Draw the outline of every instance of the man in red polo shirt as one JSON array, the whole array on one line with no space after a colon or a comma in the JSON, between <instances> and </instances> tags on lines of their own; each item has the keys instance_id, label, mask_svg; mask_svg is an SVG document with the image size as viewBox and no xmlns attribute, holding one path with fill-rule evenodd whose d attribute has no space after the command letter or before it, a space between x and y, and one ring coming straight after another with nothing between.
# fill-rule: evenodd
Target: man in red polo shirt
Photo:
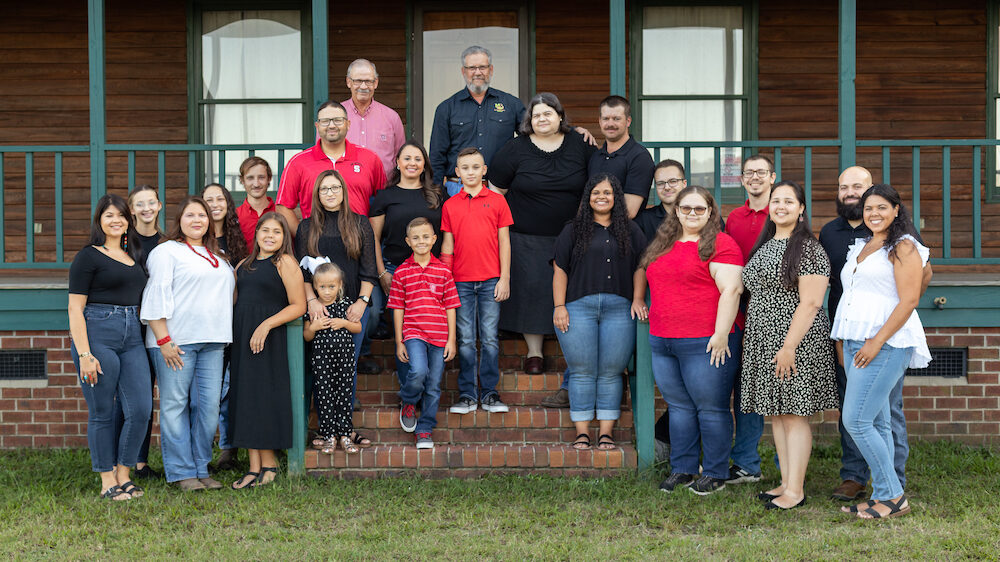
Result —
<instances>
[{"instance_id":1,"label":"man in red polo shirt","mask_svg":"<svg viewBox=\"0 0 1000 562\"><path fill-rule=\"evenodd\" d=\"M255 155L246 159L240 166L240 181L246 191L246 199L236 210L240 227L249 249L253 249L256 227L259 219L263 214L276 210L275 204L271 198L267 196L267 190L272 179L272 171L268 163L262 158Z\"/></svg>"},{"instance_id":2,"label":"man in red polo shirt","mask_svg":"<svg viewBox=\"0 0 1000 562\"><path fill-rule=\"evenodd\" d=\"M766 156L757 153L743 160L741 182L746 190L748 198L744 205L733 210L725 220L725 231L738 243L746 262L768 217L769 202L771 189L776 177L773 162ZM760 481L760 457L757 449L764 427L763 417L753 413L742 413L737 405L735 409L735 439L731 455L732 463L726 484L735 484ZM737 319L737 330L741 347L744 316L743 304ZM740 404L739 368L737 368L737 379L735 387L735 404ZM742 349L734 350L734 357L741 357Z\"/></svg>"},{"instance_id":3,"label":"man in red polo shirt","mask_svg":"<svg viewBox=\"0 0 1000 562\"><path fill-rule=\"evenodd\" d=\"M300 208L301 218L308 218L310 214L315 180L320 172L330 169L337 169L347 182L349 206L355 212L364 216L368 216L370 201L376 191L385 188L386 178L381 161L374 152L350 143L346 139L350 125L345 108L339 102L329 101L320 106L315 124L319 139L314 146L295 155L289 160L282 174L277 195L277 210L289 221L292 232L296 230L300 219L293 211L296 207Z\"/></svg>"}]
</instances>

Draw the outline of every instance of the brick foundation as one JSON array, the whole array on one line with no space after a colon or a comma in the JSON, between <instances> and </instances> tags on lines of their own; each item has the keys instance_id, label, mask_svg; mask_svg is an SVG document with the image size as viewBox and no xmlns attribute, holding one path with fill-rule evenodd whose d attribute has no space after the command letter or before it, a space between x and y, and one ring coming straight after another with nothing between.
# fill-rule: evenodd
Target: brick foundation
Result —
<instances>
[{"instance_id":1,"label":"brick foundation","mask_svg":"<svg viewBox=\"0 0 1000 562\"><path fill-rule=\"evenodd\" d=\"M909 378L904 389L906 414L910 439L946 439L974 445L1000 446L1000 328L927 328L928 344L933 347L969 347L968 380L920 382L920 377ZM67 331L1 331L0 349L48 349L48 381L45 387L7 387L0 381L0 448L86 447L87 410L69 352L70 339ZM521 354L526 351L523 341L503 340L501 352L501 368L508 370L521 369ZM837 411L828 411L815 417L814 433L820 436L836 436ZM546 371L560 372L565 365L555 340L546 340ZM376 343L372 352L382 353L383 365L391 369L391 345ZM556 375L538 379L547 390L558 384ZM365 401L364 381L358 386L361 399ZM154 442L158 440L158 428L154 414ZM525 390L519 387L504 389L510 393Z\"/></svg>"}]
</instances>

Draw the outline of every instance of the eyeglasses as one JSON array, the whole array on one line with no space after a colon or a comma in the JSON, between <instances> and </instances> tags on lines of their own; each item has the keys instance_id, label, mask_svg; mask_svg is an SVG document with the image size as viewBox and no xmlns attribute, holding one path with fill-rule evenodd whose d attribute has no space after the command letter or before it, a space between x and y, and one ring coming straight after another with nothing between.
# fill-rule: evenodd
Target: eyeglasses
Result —
<instances>
[{"instance_id":1,"label":"eyeglasses","mask_svg":"<svg viewBox=\"0 0 1000 562\"><path fill-rule=\"evenodd\" d=\"M486 72L490 69L490 65L481 65L479 66L464 66L463 68L471 72L479 71L480 72Z\"/></svg>"},{"instance_id":2,"label":"eyeglasses","mask_svg":"<svg viewBox=\"0 0 1000 562\"><path fill-rule=\"evenodd\" d=\"M766 177L771 173L770 170L764 169L760 169L756 170L746 170L742 172L742 176L747 179L751 179L756 175L762 178Z\"/></svg>"},{"instance_id":3,"label":"eyeglasses","mask_svg":"<svg viewBox=\"0 0 1000 562\"><path fill-rule=\"evenodd\" d=\"M351 78L352 83L363 86L373 86L376 80L372 79L355 79Z\"/></svg>"},{"instance_id":4,"label":"eyeglasses","mask_svg":"<svg viewBox=\"0 0 1000 562\"><path fill-rule=\"evenodd\" d=\"M656 181L654 184L657 189L662 188L665 186L676 187L686 180L682 178L673 178L668 180L662 181Z\"/></svg>"},{"instance_id":5,"label":"eyeglasses","mask_svg":"<svg viewBox=\"0 0 1000 562\"><path fill-rule=\"evenodd\" d=\"M701 216L705 214L708 210L708 208L704 206L679 206L678 208L682 215L689 215L693 212L697 216Z\"/></svg>"},{"instance_id":6,"label":"eyeglasses","mask_svg":"<svg viewBox=\"0 0 1000 562\"><path fill-rule=\"evenodd\" d=\"M150 209L154 208L160 203L156 202L150 203L140 202L133 203L133 205L136 209L143 210L148 208Z\"/></svg>"},{"instance_id":7,"label":"eyeglasses","mask_svg":"<svg viewBox=\"0 0 1000 562\"><path fill-rule=\"evenodd\" d=\"M340 192L344 189L342 185L337 185L335 186L322 186L318 188L318 193L321 195L329 195Z\"/></svg>"},{"instance_id":8,"label":"eyeglasses","mask_svg":"<svg viewBox=\"0 0 1000 562\"><path fill-rule=\"evenodd\" d=\"M339 117L335 118L321 118L317 119L317 123L318 123L322 126L329 126L331 123L339 127L343 125L347 121L347 117Z\"/></svg>"}]
</instances>

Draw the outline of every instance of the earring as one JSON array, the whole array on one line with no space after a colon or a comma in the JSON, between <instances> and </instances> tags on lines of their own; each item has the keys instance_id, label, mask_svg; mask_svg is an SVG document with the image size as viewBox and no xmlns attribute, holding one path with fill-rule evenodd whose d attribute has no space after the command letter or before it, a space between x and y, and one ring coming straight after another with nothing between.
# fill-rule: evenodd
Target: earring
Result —
<instances>
[{"instance_id":1,"label":"earring","mask_svg":"<svg viewBox=\"0 0 1000 562\"><path fill-rule=\"evenodd\" d=\"M126 235L122 237L122 249L127 252L128 248L128 238L127 233Z\"/></svg>"},{"instance_id":2,"label":"earring","mask_svg":"<svg viewBox=\"0 0 1000 562\"><path fill-rule=\"evenodd\" d=\"M798 218L798 222L803 222L804 220L804 219L803 215L800 214Z\"/></svg>"}]
</instances>

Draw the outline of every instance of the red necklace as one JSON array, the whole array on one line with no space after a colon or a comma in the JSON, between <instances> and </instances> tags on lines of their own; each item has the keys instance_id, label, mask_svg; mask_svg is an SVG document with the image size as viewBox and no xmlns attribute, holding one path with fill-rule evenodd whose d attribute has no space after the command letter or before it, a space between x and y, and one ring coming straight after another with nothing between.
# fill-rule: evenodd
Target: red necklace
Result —
<instances>
[{"instance_id":1,"label":"red necklace","mask_svg":"<svg viewBox=\"0 0 1000 562\"><path fill-rule=\"evenodd\" d=\"M209 262L213 268L217 268L219 265L219 259L206 249L208 256L203 255L196 251L193 246L189 245L191 244L185 240L185 243L195 254Z\"/></svg>"}]
</instances>

